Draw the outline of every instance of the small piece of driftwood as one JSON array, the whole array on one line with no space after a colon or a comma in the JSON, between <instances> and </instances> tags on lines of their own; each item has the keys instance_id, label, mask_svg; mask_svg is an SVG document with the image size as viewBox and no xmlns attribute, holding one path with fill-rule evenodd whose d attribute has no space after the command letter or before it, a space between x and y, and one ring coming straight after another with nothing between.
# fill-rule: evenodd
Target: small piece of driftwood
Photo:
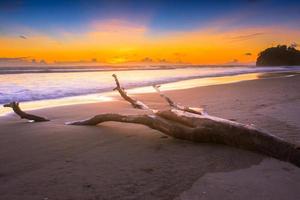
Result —
<instances>
[{"instance_id":1,"label":"small piece of driftwood","mask_svg":"<svg viewBox=\"0 0 300 200\"><path fill-rule=\"evenodd\" d=\"M159 94L162 98L164 98L171 108L173 108L184 111L191 113L197 114L201 115L205 113L204 112L202 108L194 108L181 105L177 103L176 103L163 93L161 92L159 88L160 88L160 85L153 85L153 87Z\"/></svg>"},{"instance_id":2,"label":"small piece of driftwood","mask_svg":"<svg viewBox=\"0 0 300 200\"><path fill-rule=\"evenodd\" d=\"M21 119L26 119L31 120L35 122L42 122L49 121L49 119L39 116L31 114L29 114L21 110L21 108L19 106L19 102L16 102L14 101L9 103L2 106L7 107L8 107L12 108L15 113L19 116L20 116Z\"/></svg>"},{"instance_id":3,"label":"small piece of driftwood","mask_svg":"<svg viewBox=\"0 0 300 200\"><path fill-rule=\"evenodd\" d=\"M124 88L121 87L118 79L116 74L111 75L114 77L116 85L116 86L117 87L112 90L117 90L123 99L124 99L130 103L134 108L147 110L148 108L149 110L149 107L140 101L137 100L133 98L128 96Z\"/></svg>"}]
</instances>

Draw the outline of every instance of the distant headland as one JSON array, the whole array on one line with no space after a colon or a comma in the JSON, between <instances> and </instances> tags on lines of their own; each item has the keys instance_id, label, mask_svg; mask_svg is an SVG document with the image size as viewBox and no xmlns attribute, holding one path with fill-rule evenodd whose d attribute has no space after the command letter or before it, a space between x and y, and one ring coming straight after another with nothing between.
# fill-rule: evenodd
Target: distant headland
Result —
<instances>
[{"instance_id":1,"label":"distant headland","mask_svg":"<svg viewBox=\"0 0 300 200\"><path fill-rule=\"evenodd\" d=\"M275 47L268 48L259 53L256 63L257 66L291 66L300 65L300 51L296 49L296 45L286 46L288 45L277 45L279 46Z\"/></svg>"}]
</instances>

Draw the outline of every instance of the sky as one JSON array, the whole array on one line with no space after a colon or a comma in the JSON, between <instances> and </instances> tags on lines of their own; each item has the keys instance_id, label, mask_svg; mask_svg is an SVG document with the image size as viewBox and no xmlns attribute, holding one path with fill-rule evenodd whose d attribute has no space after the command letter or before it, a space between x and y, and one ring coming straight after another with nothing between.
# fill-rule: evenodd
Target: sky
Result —
<instances>
[{"instance_id":1,"label":"sky","mask_svg":"<svg viewBox=\"0 0 300 200\"><path fill-rule=\"evenodd\" d=\"M162 1L154 0L150 1L136 0L109 0L105 1L97 0L51 0L0 0L0 66L7 65L91 65L116 64L210 64L245 64L254 63L259 52L266 48L280 44L300 43L300 1L262 0L218 1L168 0Z\"/></svg>"}]
</instances>

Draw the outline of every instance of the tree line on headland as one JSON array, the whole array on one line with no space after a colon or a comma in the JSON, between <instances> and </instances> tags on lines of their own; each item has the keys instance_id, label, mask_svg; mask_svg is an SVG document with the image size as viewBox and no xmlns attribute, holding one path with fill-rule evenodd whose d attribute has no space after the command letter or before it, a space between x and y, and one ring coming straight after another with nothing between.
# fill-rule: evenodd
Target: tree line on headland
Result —
<instances>
[{"instance_id":1,"label":"tree line on headland","mask_svg":"<svg viewBox=\"0 0 300 200\"><path fill-rule=\"evenodd\" d=\"M300 67L300 51L295 48L298 45L293 44L289 46L285 45L279 45L275 47L271 47L266 49L259 53L256 63L257 66L292 66L299 65Z\"/></svg>"}]
</instances>

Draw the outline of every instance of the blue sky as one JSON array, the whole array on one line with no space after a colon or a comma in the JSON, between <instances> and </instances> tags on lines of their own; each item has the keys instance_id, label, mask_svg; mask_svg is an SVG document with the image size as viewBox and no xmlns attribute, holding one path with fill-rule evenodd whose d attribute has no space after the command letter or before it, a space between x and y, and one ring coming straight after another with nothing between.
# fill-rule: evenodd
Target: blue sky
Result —
<instances>
[{"instance_id":1,"label":"blue sky","mask_svg":"<svg viewBox=\"0 0 300 200\"><path fill-rule=\"evenodd\" d=\"M98 1L62 0L58 1L38 0L8 0L1 0L0 7L0 29L2 33L7 32L15 27L22 26L47 32L55 31L57 29L63 28L69 31L81 31L92 20L103 20L113 18L130 20L139 23L147 23L151 30L155 32L179 31L197 29L223 19L232 19L234 20L226 26L246 26L255 25L260 26L274 24L284 24L290 26L300 26L300 1L277 1L265 0L223 1L178 1L174 0L158 1L134 1L124 0L116 1L112 0L106 1Z\"/></svg>"}]
</instances>

